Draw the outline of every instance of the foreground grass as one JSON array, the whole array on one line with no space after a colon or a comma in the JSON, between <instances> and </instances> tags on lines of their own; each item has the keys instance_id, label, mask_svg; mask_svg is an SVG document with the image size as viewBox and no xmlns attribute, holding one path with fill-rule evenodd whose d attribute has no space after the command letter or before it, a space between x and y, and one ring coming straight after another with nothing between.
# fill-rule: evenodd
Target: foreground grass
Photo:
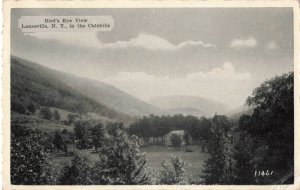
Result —
<instances>
[{"instance_id":1,"label":"foreground grass","mask_svg":"<svg viewBox=\"0 0 300 190\"><path fill-rule=\"evenodd\" d=\"M162 169L161 164L164 160L169 160L171 155L180 156L184 160L185 164L185 170L187 175L192 179L197 179L202 172L204 161L210 156L206 153L201 153L201 146L187 146L177 147L161 146L151 145L153 146L144 147L140 149L147 154L147 158L149 166L153 168L154 170L159 171ZM55 153L51 155L50 161L52 164L55 171L59 174L64 164L70 161L72 157L71 156L67 156L62 152L58 152L60 153ZM93 163L99 159L99 153L93 153L92 149L81 150L77 150L72 147L74 146L68 146L69 152L74 150L80 154L86 156L91 163ZM193 150L193 152L186 152L186 148Z\"/></svg>"},{"instance_id":2,"label":"foreground grass","mask_svg":"<svg viewBox=\"0 0 300 190\"><path fill-rule=\"evenodd\" d=\"M149 147L141 148L141 150L147 153L148 159L148 164L157 171L159 171L162 169L161 164L164 160L169 160L171 155L179 156L184 160L185 164L185 169L187 174L193 177L197 177L202 172L203 168L204 161L208 158L208 154L206 153L202 153L201 150L201 146L183 146L179 147L159 146L147 146ZM186 152L185 148L189 148L195 152Z\"/></svg>"}]
</instances>

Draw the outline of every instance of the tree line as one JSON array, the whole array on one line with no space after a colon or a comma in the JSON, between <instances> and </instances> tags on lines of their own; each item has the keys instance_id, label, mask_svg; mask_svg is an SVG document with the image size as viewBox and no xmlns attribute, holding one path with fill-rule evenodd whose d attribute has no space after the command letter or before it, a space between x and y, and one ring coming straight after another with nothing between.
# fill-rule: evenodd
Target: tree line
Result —
<instances>
[{"instance_id":1,"label":"tree line","mask_svg":"<svg viewBox=\"0 0 300 190\"><path fill-rule=\"evenodd\" d=\"M144 139L147 143L151 136L154 140L154 144L164 144L165 140L164 136L170 132L174 130L183 130L186 132L185 137L185 141L189 143L191 137L195 143L196 143L202 140L207 140L212 135L210 130L213 124L213 120L203 117L199 118L192 115L184 116L180 114L170 116L158 116L154 115L146 116L134 123L129 126L128 133L134 135Z\"/></svg>"}]
</instances>

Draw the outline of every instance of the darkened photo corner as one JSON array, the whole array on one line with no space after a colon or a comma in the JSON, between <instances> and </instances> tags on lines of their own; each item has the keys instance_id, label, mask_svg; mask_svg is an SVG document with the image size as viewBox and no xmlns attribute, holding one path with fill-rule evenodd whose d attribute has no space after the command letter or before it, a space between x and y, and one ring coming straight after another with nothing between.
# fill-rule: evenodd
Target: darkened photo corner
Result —
<instances>
[{"instance_id":1,"label":"darkened photo corner","mask_svg":"<svg viewBox=\"0 0 300 190\"><path fill-rule=\"evenodd\" d=\"M11 8L11 46L10 69L11 89L10 180L13 185L211 185L267 185L294 184L294 28L293 7L253 8L219 8L212 8L62 8Z\"/></svg>"}]
</instances>

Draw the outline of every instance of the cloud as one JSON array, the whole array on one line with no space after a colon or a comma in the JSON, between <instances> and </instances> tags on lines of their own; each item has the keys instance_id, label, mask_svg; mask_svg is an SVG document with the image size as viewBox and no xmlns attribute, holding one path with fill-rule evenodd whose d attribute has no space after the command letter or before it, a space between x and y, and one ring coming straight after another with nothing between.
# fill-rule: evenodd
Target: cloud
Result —
<instances>
[{"instance_id":1,"label":"cloud","mask_svg":"<svg viewBox=\"0 0 300 190\"><path fill-rule=\"evenodd\" d=\"M147 34L143 34L141 33L135 38L133 38L128 41L119 41L112 43L104 44L108 48L121 48L138 47L142 47L151 50L174 50L184 48L190 46L215 47L213 46L215 45L207 44L206 44L201 41L186 41L181 43L177 45L173 44L166 40L157 36Z\"/></svg>"},{"instance_id":2,"label":"cloud","mask_svg":"<svg viewBox=\"0 0 300 190\"><path fill-rule=\"evenodd\" d=\"M255 38L251 37L247 38L249 39L235 39L231 42L230 47L235 48L248 48L255 47L257 44L257 42Z\"/></svg>"},{"instance_id":3,"label":"cloud","mask_svg":"<svg viewBox=\"0 0 300 190\"><path fill-rule=\"evenodd\" d=\"M200 41L185 41L178 44L174 44L160 37L153 35L141 33L138 36L127 41L118 41L111 43L104 43L100 41L97 37L97 33L91 32L82 33L70 32L45 32L41 33L27 33L24 35L31 36L37 38L41 40L56 40L61 42L66 45L87 47L103 49L121 49L138 47L143 48L150 50L176 50L188 47L196 46L205 47L203 48L216 47L214 45Z\"/></svg>"},{"instance_id":4,"label":"cloud","mask_svg":"<svg viewBox=\"0 0 300 190\"><path fill-rule=\"evenodd\" d=\"M238 73L236 72L234 67L233 66L230 62L225 62L221 68L215 68L208 72L202 72L192 73L188 75L187 76L186 78L190 80L246 80L250 79L250 73Z\"/></svg>"},{"instance_id":5,"label":"cloud","mask_svg":"<svg viewBox=\"0 0 300 190\"><path fill-rule=\"evenodd\" d=\"M75 46L91 47L95 48L96 47L100 47L102 43L99 41L96 35L96 33L92 32L45 32L40 32L38 33L26 33L23 35L34 37L40 40L55 40L60 42L66 45Z\"/></svg>"},{"instance_id":6,"label":"cloud","mask_svg":"<svg viewBox=\"0 0 300 190\"><path fill-rule=\"evenodd\" d=\"M274 50L279 48L276 42L274 41L270 41L272 42L267 43L265 46L266 49L270 50Z\"/></svg>"},{"instance_id":7,"label":"cloud","mask_svg":"<svg viewBox=\"0 0 300 190\"><path fill-rule=\"evenodd\" d=\"M229 62L225 62L221 67L215 68L208 72L199 72L188 74L187 76L179 78L174 78L167 76L159 77L143 72L120 72L116 75L102 78L99 80L117 87L133 95L146 101L154 97L160 96L177 95L191 95L213 99L225 102L229 104L235 102L236 106L244 103L245 98L250 94L253 88L250 84L252 80L250 73L244 73L236 72L234 66Z\"/></svg>"}]
</instances>

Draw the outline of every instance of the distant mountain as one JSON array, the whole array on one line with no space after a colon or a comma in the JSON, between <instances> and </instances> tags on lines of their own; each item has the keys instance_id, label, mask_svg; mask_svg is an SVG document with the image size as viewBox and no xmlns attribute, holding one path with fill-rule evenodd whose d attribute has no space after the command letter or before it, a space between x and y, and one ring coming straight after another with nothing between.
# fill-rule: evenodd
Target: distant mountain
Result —
<instances>
[{"instance_id":1,"label":"distant mountain","mask_svg":"<svg viewBox=\"0 0 300 190\"><path fill-rule=\"evenodd\" d=\"M58 72L53 70L20 58L12 56L11 59L11 99L12 111L16 111L20 113L24 112L24 108L33 103L37 106L42 106L58 108L72 112L84 113L93 112L110 119L126 122L134 119L113 109L112 109L101 103L96 101L91 98L67 85L56 77Z\"/></svg>"},{"instance_id":2,"label":"distant mountain","mask_svg":"<svg viewBox=\"0 0 300 190\"><path fill-rule=\"evenodd\" d=\"M176 95L176 96L157 97L149 101L152 104L163 109L169 110L172 114L178 113L176 114L192 115L200 117L203 116L210 117L214 115L215 113L220 114L224 114L229 111L229 108L225 105L219 102L201 97L191 96Z\"/></svg>"},{"instance_id":3,"label":"distant mountain","mask_svg":"<svg viewBox=\"0 0 300 190\"><path fill-rule=\"evenodd\" d=\"M171 108L166 110L168 113L168 114L172 115L179 114L185 115L183 116L191 115L199 117L206 115L206 113L198 109L192 108Z\"/></svg>"},{"instance_id":4,"label":"distant mountain","mask_svg":"<svg viewBox=\"0 0 300 190\"><path fill-rule=\"evenodd\" d=\"M246 105L242 105L238 107L231 110L227 113L226 114L228 117L234 120L239 120L240 116L245 115L243 114L248 115L252 115L253 111L253 107L250 107Z\"/></svg>"}]
</instances>

